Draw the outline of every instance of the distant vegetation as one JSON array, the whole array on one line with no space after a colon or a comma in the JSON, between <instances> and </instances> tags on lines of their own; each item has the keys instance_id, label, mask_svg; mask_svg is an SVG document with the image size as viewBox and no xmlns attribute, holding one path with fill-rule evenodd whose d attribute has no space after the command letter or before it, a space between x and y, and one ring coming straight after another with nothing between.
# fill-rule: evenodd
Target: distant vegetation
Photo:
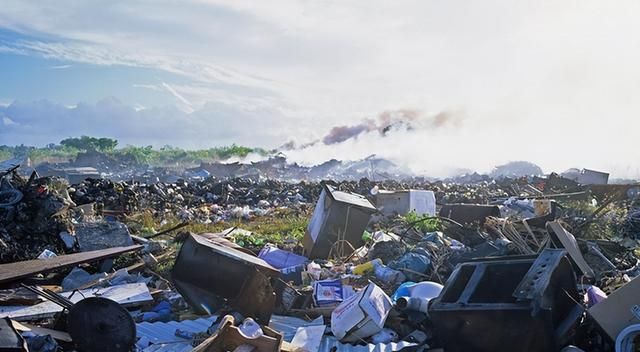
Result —
<instances>
[{"instance_id":1,"label":"distant vegetation","mask_svg":"<svg viewBox=\"0 0 640 352\"><path fill-rule=\"evenodd\" d=\"M4 145L0 146L0 161L13 158L30 158L33 163L39 163L45 161L56 161L73 159L81 152L99 152L111 157L133 160L140 164L156 166L163 165L197 163L224 160L234 157L245 157L252 152L267 156L268 151L261 148L253 148L235 145L197 150L187 150L167 145L157 150L151 146L136 146L128 145L117 149L118 141L110 138L100 138L85 136L77 138L68 138L63 140L58 144L50 144L45 147L21 146L10 146Z\"/></svg>"}]
</instances>

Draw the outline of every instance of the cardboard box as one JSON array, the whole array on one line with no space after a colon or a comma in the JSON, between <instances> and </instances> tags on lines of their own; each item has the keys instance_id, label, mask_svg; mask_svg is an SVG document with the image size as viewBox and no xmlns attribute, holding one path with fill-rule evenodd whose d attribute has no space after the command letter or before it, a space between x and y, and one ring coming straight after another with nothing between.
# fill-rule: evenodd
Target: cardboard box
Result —
<instances>
[{"instance_id":1,"label":"cardboard box","mask_svg":"<svg viewBox=\"0 0 640 352\"><path fill-rule=\"evenodd\" d=\"M330 306L339 304L349 297L355 294L351 286L342 284L341 280L328 280L316 281L314 284L314 291L313 298L316 307Z\"/></svg>"},{"instance_id":2,"label":"cardboard box","mask_svg":"<svg viewBox=\"0 0 640 352\"><path fill-rule=\"evenodd\" d=\"M636 277L631 281L618 289L608 296L608 298L588 309L588 312L603 330L615 341L619 333L625 328L631 325L640 323L640 277Z\"/></svg>"},{"instance_id":3,"label":"cardboard box","mask_svg":"<svg viewBox=\"0 0 640 352\"><path fill-rule=\"evenodd\" d=\"M342 302L331 314L331 328L334 335L343 342L357 342L365 339L377 333L383 329L387 317L392 307L391 299L387 296L383 290L371 282L366 288Z\"/></svg>"},{"instance_id":4,"label":"cardboard box","mask_svg":"<svg viewBox=\"0 0 640 352\"><path fill-rule=\"evenodd\" d=\"M376 196L376 206L384 216L390 216L395 214L404 215L412 211L419 215L423 215L436 216L436 201L434 191L418 190L402 190L394 191L380 190Z\"/></svg>"}]
</instances>

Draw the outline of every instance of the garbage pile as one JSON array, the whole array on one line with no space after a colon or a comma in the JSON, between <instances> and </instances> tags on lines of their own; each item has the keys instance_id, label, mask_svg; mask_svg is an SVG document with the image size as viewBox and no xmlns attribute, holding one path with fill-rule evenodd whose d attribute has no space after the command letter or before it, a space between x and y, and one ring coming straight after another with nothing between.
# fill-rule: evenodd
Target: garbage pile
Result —
<instances>
[{"instance_id":1,"label":"garbage pile","mask_svg":"<svg viewBox=\"0 0 640 352\"><path fill-rule=\"evenodd\" d=\"M0 345L8 351L326 351L635 351L640 345L635 341L640 331L640 200L639 185L586 185L554 174L544 178L489 179L471 176L464 181L360 181L291 183L275 180L234 178L149 183L88 179L72 186L54 177L20 177L14 169L1 172L0 195ZM285 238L258 246L243 240L261 237L260 232L241 229L273 219L283 209L307 219L306 232L299 239ZM132 223L143 217L171 227L163 231L142 231ZM184 230L193 224L219 226L225 230L195 233Z\"/></svg>"},{"instance_id":2,"label":"garbage pile","mask_svg":"<svg viewBox=\"0 0 640 352\"><path fill-rule=\"evenodd\" d=\"M70 188L70 194L73 201L80 205L87 204L95 204L100 213L116 215L129 214L150 209L158 217L165 215L176 215L183 220L195 221L203 223L218 222L234 218L248 218L252 216L263 216L275 209L283 207L293 209L305 205L319 194L319 184L300 183L294 184L272 180L254 181L250 179L231 179L219 180L210 178L197 182L188 182L182 179L170 184L159 182L150 184L134 182L116 182L105 179L88 179Z\"/></svg>"},{"instance_id":3,"label":"garbage pile","mask_svg":"<svg viewBox=\"0 0 640 352\"><path fill-rule=\"evenodd\" d=\"M72 232L73 225L69 208L75 206L67 191L68 184L64 180L52 178L39 178L34 175L28 179L24 179L15 172L17 167L0 173L0 263L5 263L34 258L47 249L57 252L64 252L65 246L59 234Z\"/></svg>"}]
</instances>

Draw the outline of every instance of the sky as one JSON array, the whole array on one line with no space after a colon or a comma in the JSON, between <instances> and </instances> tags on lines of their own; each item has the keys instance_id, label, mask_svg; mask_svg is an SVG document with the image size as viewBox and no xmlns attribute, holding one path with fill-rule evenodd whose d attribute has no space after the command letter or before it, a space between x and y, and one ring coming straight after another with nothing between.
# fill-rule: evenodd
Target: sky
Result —
<instances>
[{"instance_id":1,"label":"sky","mask_svg":"<svg viewBox=\"0 0 640 352\"><path fill-rule=\"evenodd\" d=\"M434 1L320 0L224 1L220 0L42 1L5 0L0 8L0 144L44 145L72 136L87 135L117 138L121 145L170 145L191 148L236 144L273 148L292 141L299 147L286 152L291 160L311 164L330 159L359 159L375 153L420 173L442 176L463 168L483 171L512 160L530 160L549 172L581 167L610 171L614 176L640 178L639 154L634 143L640 130L640 69L640 21L635 20L640 6L638 1ZM412 110L410 125L381 133L382 116L401 114ZM323 143L336 126L341 132L355 130L359 133L338 143ZM453 122L435 123L439 116L449 116Z\"/></svg>"}]
</instances>

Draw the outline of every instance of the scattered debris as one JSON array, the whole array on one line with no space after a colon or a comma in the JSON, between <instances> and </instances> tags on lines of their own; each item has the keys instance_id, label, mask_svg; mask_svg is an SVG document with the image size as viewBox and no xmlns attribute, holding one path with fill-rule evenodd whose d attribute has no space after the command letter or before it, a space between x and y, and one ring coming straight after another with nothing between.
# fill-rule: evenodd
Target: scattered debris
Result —
<instances>
[{"instance_id":1,"label":"scattered debris","mask_svg":"<svg viewBox=\"0 0 640 352\"><path fill-rule=\"evenodd\" d=\"M640 273L640 185L608 185L608 175L589 170L544 176L528 165L506 165L492 176L474 174L443 181L418 179L373 181L369 179L294 183L308 175L364 175L359 164L347 165L337 161L315 168L293 167L280 158L254 164L204 164L181 175L145 170L145 174L119 179L101 171L100 176L68 182L56 176L20 175L17 165L0 174L0 313L11 350L66 351L231 351L346 352L397 351L407 348L430 351L598 351L630 350L639 331L638 277ZM83 161L96 157L115 169L117 161L84 154ZM520 169L535 171L531 176L520 175ZM53 167L48 171L72 169Z\"/></svg>"}]
</instances>

